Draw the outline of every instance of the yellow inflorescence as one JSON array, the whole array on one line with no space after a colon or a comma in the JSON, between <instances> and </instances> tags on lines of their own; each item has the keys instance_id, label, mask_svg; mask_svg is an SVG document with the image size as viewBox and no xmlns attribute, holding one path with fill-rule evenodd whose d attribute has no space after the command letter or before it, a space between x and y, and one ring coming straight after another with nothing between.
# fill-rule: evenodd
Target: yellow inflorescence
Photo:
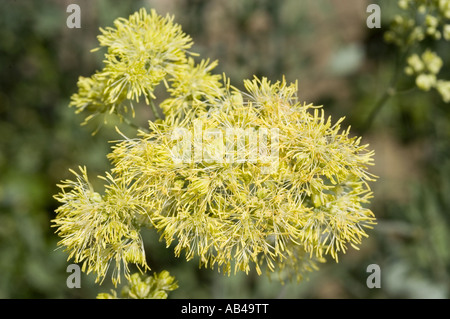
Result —
<instances>
[{"instance_id":1,"label":"yellow inflorescence","mask_svg":"<svg viewBox=\"0 0 450 319\"><path fill-rule=\"evenodd\" d=\"M147 276L136 273L130 276L129 283L122 288L120 295L119 296L115 290L111 290L111 293L101 293L97 295L97 299L117 299L121 298L128 299L167 299L168 295L168 292L172 291L178 288L178 285L174 277L170 275L166 270L152 276Z\"/></svg>"},{"instance_id":2,"label":"yellow inflorescence","mask_svg":"<svg viewBox=\"0 0 450 319\"><path fill-rule=\"evenodd\" d=\"M437 53L427 49L425 51L416 53L418 44L426 40L438 41L442 39L446 41L450 41L450 0L399 0L398 5L403 10L403 14L396 15L391 24L390 28L385 34L386 41L394 44L400 47L404 53L408 53L407 62L405 69L406 74L415 78L415 84L420 90L427 91L434 89L438 92L445 103L450 103L450 81L438 78L438 74L443 66L443 61ZM411 18L411 12L415 15Z\"/></svg>"},{"instance_id":3,"label":"yellow inflorescence","mask_svg":"<svg viewBox=\"0 0 450 319\"><path fill-rule=\"evenodd\" d=\"M75 181L66 181L60 186L62 190L55 198L61 202L54 224L61 239L60 245L66 247L76 262L84 262L86 272L94 271L100 280L105 277L111 261L115 261L114 280L119 282L121 270L129 278L127 263L134 263L148 269L139 230L142 226L156 229L169 247L173 245L176 257L184 254L187 260L198 258L201 266L215 267L226 274L255 269L259 275L263 269L270 271L291 271L300 279L306 271L310 271L329 254L335 260L351 246L357 248L375 221L373 213L366 207L372 195L368 183L375 178L367 170L372 163L373 153L346 129L341 128L342 119L333 124L320 107L298 102L297 83L289 84L284 80L272 83L265 78L244 81L245 92L232 87L227 79L210 73L217 63L203 60L197 65L192 58L184 57L190 41L172 21L142 10L128 19L120 19L115 23L116 29L107 29L99 38L101 45L108 46L106 80L97 82L95 76L82 85L74 100L94 108L91 112L106 109L115 103L136 100L142 95L152 100L154 84L164 81L170 97L160 103L166 119L149 123L149 132L140 131L136 138L126 138L115 146L108 156L113 166L105 178L107 185L104 196L94 192L88 181L86 169L82 168ZM137 75L123 80L125 73ZM149 55L163 58L149 60Z\"/></svg>"}]
</instances>

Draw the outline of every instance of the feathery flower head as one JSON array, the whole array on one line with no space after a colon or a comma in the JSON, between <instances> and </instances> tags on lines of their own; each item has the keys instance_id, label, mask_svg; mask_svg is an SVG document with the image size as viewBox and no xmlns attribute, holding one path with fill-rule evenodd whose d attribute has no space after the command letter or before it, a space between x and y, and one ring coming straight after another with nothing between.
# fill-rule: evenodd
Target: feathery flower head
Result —
<instances>
[{"instance_id":1,"label":"feathery flower head","mask_svg":"<svg viewBox=\"0 0 450 319\"><path fill-rule=\"evenodd\" d=\"M223 89L221 81L221 76L216 74L211 74L211 71L218 65L217 61L210 63L209 60L201 60L199 64L196 64L193 58L189 57L183 68L179 68L172 78L169 79L169 86L168 91L172 97L164 100L160 105L165 115L167 120L171 122L183 120L187 117L191 119L198 116L206 111L214 101L223 95Z\"/></svg>"},{"instance_id":2,"label":"feathery flower head","mask_svg":"<svg viewBox=\"0 0 450 319\"><path fill-rule=\"evenodd\" d=\"M86 169L81 167L81 175L74 172L77 181L66 180L60 185L61 191L55 198L61 203L54 223L61 240L59 244L67 249L76 262L83 262L83 270L96 272L98 280L104 278L112 261L116 261L112 281L117 284L123 271L128 280L133 280L143 288L133 295L147 295L145 285L129 274L128 263L134 263L147 270L144 247L139 232L141 227L155 228L169 247L173 244L176 257L184 253L187 260L198 258L200 265L217 269L228 274L255 269L259 275L263 270L288 272L301 279L305 271L311 271L329 255L335 260L351 246L357 248L375 221L373 214L366 206L372 194L368 183L375 178L367 170L372 163L373 153L346 129L341 129L342 118L333 124L320 107L298 102L297 83L288 84L285 79L273 83L266 78L244 81L245 92L233 87L228 79L211 73L217 63L203 60L198 64L185 56L192 42L170 18L162 18L153 11L148 15L143 9L128 19L116 19L114 28L106 28L99 37L100 44L108 48L105 68L90 78L79 78L79 92L72 97L72 105L95 114L109 111L121 115L126 101L138 100L144 94L147 103L152 99L154 86L163 81L170 96L159 103L166 119L149 122L149 132L139 131L137 138L126 138L116 144L109 156L113 169L103 177L106 183L103 196L93 190L88 180Z\"/></svg>"},{"instance_id":3,"label":"feathery flower head","mask_svg":"<svg viewBox=\"0 0 450 319\"><path fill-rule=\"evenodd\" d=\"M105 57L106 66L104 71L109 79L109 99L112 103L119 98L121 93L125 90L127 99L138 100L141 95L145 96L147 102L149 98L155 98L152 92L155 86L159 84L168 74L173 75L181 65L185 64L187 51L193 44L191 38L183 32L180 25L173 23L173 17L169 16L164 18L160 16L152 9L149 15L144 8L127 19L121 18L115 20L114 24L115 28L99 29L102 33L98 38L100 45L107 47L108 51Z\"/></svg>"},{"instance_id":4,"label":"feathery flower head","mask_svg":"<svg viewBox=\"0 0 450 319\"><path fill-rule=\"evenodd\" d=\"M122 272L129 278L128 262L141 265L144 269L148 268L145 256L145 252L140 234L140 218L147 213L140 206L139 198L133 195L133 187L128 188L122 183L118 182L109 174L103 179L108 183L104 196L94 191L88 179L86 167L80 167L81 174L71 170L76 177L76 181L67 180L58 185L62 191L54 197L62 204L56 211L57 216L53 221L53 227L57 227L57 234L62 238L58 244L70 252L68 259L73 258L75 263L82 263L82 270L88 273L93 272L97 274L97 281L102 281L105 276L112 261L116 261L113 273L113 283L120 283L120 277Z\"/></svg>"},{"instance_id":5,"label":"feathery flower head","mask_svg":"<svg viewBox=\"0 0 450 319\"><path fill-rule=\"evenodd\" d=\"M145 199L150 220L169 246L175 241L175 254L179 256L183 250L188 260L198 255L201 265L219 266L226 273L241 271L249 272L251 265L261 274L261 264L266 264L269 270L274 270L286 260L296 258L310 265L328 254L337 261L339 252L345 252L349 244L356 248L367 234L364 229L373 224L375 219L371 211L363 206L372 195L367 182L374 179L367 171L367 166L371 165L373 152L360 145L360 139L349 137L349 130L340 131L340 121L333 125L316 106L297 103L296 84L289 85L284 81L272 84L265 78L245 82L247 93L228 88L223 97L202 116L174 127L166 123L151 124L152 133L143 133L139 139L126 140L116 146L109 156L114 166L113 173L142 192L140 196Z\"/></svg>"},{"instance_id":6,"label":"feathery flower head","mask_svg":"<svg viewBox=\"0 0 450 319\"><path fill-rule=\"evenodd\" d=\"M87 110L92 113L85 119L85 123L96 115L104 113L114 113L121 116L130 109L134 112L133 101L139 102L140 97L144 96L146 104L150 104L151 99L155 99L153 92L155 87L163 81L168 88L167 79L172 76L180 76L180 72L186 69L188 49L193 45L191 38L182 31L181 26L173 22L173 17L169 16L163 17L157 14L153 9L149 14L144 8L132 15L127 19L121 18L114 20L114 28L99 29L103 33L97 37L101 46L91 51L96 51L103 47L107 47L104 61L105 65L103 69L90 78L80 77L78 84L79 92L72 96L71 106L75 106L78 113Z\"/></svg>"}]
</instances>

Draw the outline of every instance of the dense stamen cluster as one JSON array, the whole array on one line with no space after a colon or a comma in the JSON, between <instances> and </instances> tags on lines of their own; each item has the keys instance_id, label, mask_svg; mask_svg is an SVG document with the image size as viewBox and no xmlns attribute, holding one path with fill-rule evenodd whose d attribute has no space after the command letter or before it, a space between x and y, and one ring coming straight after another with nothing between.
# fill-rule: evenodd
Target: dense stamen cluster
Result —
<instances>
[{"instance_id":1,"label":"dense stamen cluster","mask_svg":"<svg viewBox=\"0 0 450 319\"><path fill-rule=\"evenodd\" d=\"M128 19L120 19L115 23L116 29L107 29L99 39L101 44L108 47L107 64L101 73L108 80L97 82L95 76L87 83L79 82L79 93L74 98L80 108L90 105L100 111L119 101L136 100L142 95L148 100L154 99L152 91L157 82L164 82L170 96L159 104L166 118L149 124L149 132L140 131L135 139L124 137L108 156L114 168L104 178L107 182L105 195L96 194L90 185L84 167L76 181L65 181L61 186L62 192L55 197L61 202L54 222L62 239L60 245L65 246L76 262L84 262L86 270L96 272L100 279L105 276L111 261L116 260L116 282L119 278L122 269L128 278L127 263L134 263L148 268L139 231L142 226L156 229L169 247L173 245L176 257L184 253L187 260L197 257L202 266L216 267L227 274L254 269L260 274L263 268L271 271L291 269L301 278L305 270L311 270L329 254L335 260L351 246L357 248L376 218L366 206L372 194L367 183L375 178L366 170L372 163L373 152L360 143L360 138L350 137L349 129L341 130L342 119L333 124L320 107L298 102L296 84L289 84L284 80L272 83L265 78L244 81L245 92L232 87L227 79L210 73L216 64L203 60L197 66L193 59L184 57L190 41L172 21L142 10Z\"/></svg>"}]
</instances>

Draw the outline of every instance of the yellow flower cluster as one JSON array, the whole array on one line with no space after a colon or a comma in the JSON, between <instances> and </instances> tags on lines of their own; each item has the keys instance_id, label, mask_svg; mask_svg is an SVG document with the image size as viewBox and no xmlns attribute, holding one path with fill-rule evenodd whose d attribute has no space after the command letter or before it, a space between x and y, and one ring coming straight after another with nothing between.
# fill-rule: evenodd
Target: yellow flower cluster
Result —
<instances>
[{"instance_id":1,"label":"yellow flower cluster","mask_svg":"<svg viewBox=\"0 0 450 319\"><path fill-rule=\"evenodd\" d=\"M131 276L128 284L123 287L119 297L115 290L111 290L111 293L101 293L97 295L97 299L117 299L121 298L128 299L167 299L168 295L168 292L172 291L178 288L178 284L175 282L175 278L166 271L161 272L152 276L147 276L136 273Z\"/></svg>"},{"instance_id":2,"label":"yellow flower cluster","mask_svg":"<svg viewBox=\"0 0 450 319\"><path fill-rule=\"evenodd\" d=\"M164 100L160 105L166 117L166 120L172 124L177 123L187 118L192 119L201 114L205 113L211 104L223 94L223 87L221 81L221 76L209 72L217 66L217 60L210 64L208 60L202 60L197 66L193 58L189 58L185 66L176 73L169 81L171 85L168 89L171 97Z\"/></svg>"},{"instance_id":3,"label":"yellow flower cluster","mask_svg":"<svg viewBox=\"0 0 450 319\"><path fill-rule=\"evenodd\" d=\"M83 262L85 271L94 271L100 280L105 277L111 261L116 261L112 280L119 283L121 271L130 280L127 264L133 263L148 269L143 243L139 233L141 227L155 228L169 247L173 245L176 257L184 253L187 260L198 258L201 266L216 268L225 273L256 270L259 275L264 268L270 272L285 270L293 271L298 279L328 255L337 261L340 253L345 253L349 246L357 248L376 219L367 206L372 195L368 182L375 180L367 170L372 163L373 153L346 129L340 128L343 118L333 123L320 107L299 102L297 95L297 83L289 84L284 80L272 83L265 78L244 81L245 92L232 87L227 78L210 73L217 63L204 60L197 64L185 55L191 41L170 18L162 19L153 10L149 15L143 9L128 19L117 19L114 29L101 30L100 44L108 47L107 65L98 78L94 77L79 84L79 92L74 97L75 105L94 113L109 109L115 103L137 100L143 95L150 104L154 98L153 87L163 81L170 96L159 103L166 119L149 122L149 132L140 131L135 139L124 137L108 156L114 168L104 178L107 185L103 196L94 191L88 180L86 169L82 168L75 181L64 181L60 186L62 191L54 197L61 203L54 223L61 240L60 245L66 247L76 262Z\"/></svg>"},{"instance_id":4,"label":"yellow flower cluster","mask_svg":"<svg viewBox=\"0 0 450 319\"><path fill-rule=\"evenodd\" d=\"M54 227L58 227L57 232L63 239L58 243L70 251L69 259L73 258L75 263L83 263L82 270L88 273L93 272L98 275L97 281L103 279L112 261L114 261L113 282L120 283L120 276L123 271L128 278L129 273L128 264L130 262L144 267L144 269L148 269L142 239L139 232L140 228L139 219L148 213L140 205L141 200L136 195L132 186L124 184L116 180L109 174L103 179L108 183L104 196L94 191L88 179L86 168L80 167L81 174L71 171L76 177L76 181L67 180L58 185L62 191L54 198L63 204L57 209L57 217L54 221Z\"/></svg>"},{"instance_id":5,"label":"yellow flower cluster","mask_svg":"<svg viewBox=\"0 0 450 319\"><path fill-rule=\"evenodd\" d=\"M177 162L173 160L172 151L179 141L173 138L173 127L164 122L159 125L153 125L151 133L142 133L138 139L126 140L116 146L109 156L114 166L113 173L116 178L134 186L148 211L149 221L162 235L168 246L175 241L175 255L185 251L187 260L198 256L202 265L219 265L228 274L232 268L248 272L252 264L260 274L260 265L265 263L270 270L275 270L277 264L292 258L300 258L293 247L297 246L309 254L300 254L301 258L321 259L327 253L337 260L339 252L345 252L348 245L357 246L366 235L364 229L374 223L373 213L362 205L368 201L371 194L367 182L373 179L366 169L371 162L372 152L366 151L366 146L359 146L360 139L349 137L349 129L341 131L339 122L332 124L316 106L300 104L295 96L297 85L287 85L284 81L273 84L265 79L244 82L248 92L230 90L199 119L205 131L220 132L232 127L242 132L249 127L257 131L267 127L278 130L277 157L268 162L256 157L248 139L244 139L240 149L237 141L233 146L240 160L233 161L207 160ZM195 130L193 121L184 121L178 128L182 127L189 131ZM202 154L213 154L214 143L206 143Z\"/></svg>"},{"instance_id":6,"label":"yellow flower cluster","mask_svg":"<svg viewBox=\"0 0 450 319\"><path fill-rule=\"evenodd\" d=\"M436 41L442 38L448 42L450 39L450 0L398 0L399 7L406 12L404 15L396 15L392 23L390 30L385 33L385 38L387 42L391 42L402 48L406 52L418 43L430 38ZM407 65L405 69L406 74L415 77L416 86L423 91L428 91L434 87L441 96L442 100L446 103L450 103L450 81L441 79L437 79L437 75L442 67L444 63L437 53L427 49L421 53L410 53L407 59ZM417 16L411 17L411 10Z\"/></svg>"},{"instance_id":7,"label":"yellow flower cluster","mask_svg":"<svg viewBox=\"0 0 450 319\"><path fill-rule=\"evenodd\" d=\"M103 33L97 37L101 47L106 47L105 62L104 68L88 78L80 77L78 82L79 92L73 95L70 105L77 107L77 112L87 111L91 114L85 118L85 122L97 115L104 113L114 113L120 116L127 112L129 108L133 111L133 101L138 102L143 95L147 104L155 97L153 93L156 86L163 82L167 83L167 78L180 76L180 72L186 75L188 49L193 45L191 38L183 32L180 25L173 23L173 17L168 16L164 18L158 15L154 9L148 14L144 8L132 15L127 19L121 18L114 20L114 28L99 29ZM97 48L92 51L101 49Z\"/></svg>"}]
</instances>

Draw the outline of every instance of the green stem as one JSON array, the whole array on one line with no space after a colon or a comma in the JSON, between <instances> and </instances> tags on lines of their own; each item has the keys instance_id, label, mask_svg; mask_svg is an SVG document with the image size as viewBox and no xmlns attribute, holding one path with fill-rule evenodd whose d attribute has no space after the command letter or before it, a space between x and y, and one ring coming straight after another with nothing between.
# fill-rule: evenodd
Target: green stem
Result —
<instances>
[{"instance_id":1,"label":"green stem","mask_svg":"<svg viewBox=\"0 0 450 319\"><path fill-rule=\"evenodd\" d=\"M124 117L123 118L124 123L126 123L126 124L134 129L146 132L148 132L148 129L146 129L142 127L137 125L129 120L128 118Z\"/></svg>"},{"instance_id":2,"label":"green stem","mask_svg":"<svg viewBox=\"0 0 450 319\"><path fill-rule=\"evenodd\" d=\"M367 131L368 131L372 124L375 118L378 114L382 108L391 97L395 95L395 91L392 87L388 87L384 92L383 94L377 102L364 123L362 127L361 134L363 134Z\"/></svg>"},{"instance_id":3,"label":"green stem","mask_svg":"<svg viewBox=\"0 0 450 319\"><path fill-rule=\"evenodd\" d=\"M152 110L155 120L157 119L161 119L161 118L157 110L156 106L153 101L154 100L150 100L150 103Z\"/></svg>"},{"instance_id":4,"label":"green stem","mask_svg":"<svg viewBox=\"0 0 450 319\"><path fill-rule=\"evenodd\" d=\"M414 86L415 87L408 88L410 89L396 90L395 93L397 95L410 93L416 90L418 88Z\"/></svg>"},{"instance_id":5,"label":"green stem","mask_svg":"<svg viewBox=\"0 0 450 319\"><path fill-rule=\"evenodd\" d=\"M401 71L400 68L407 55L409 50L405 49L401 54L397 54L395 63L394 72L390 81L390 83L376 103L369 115L363 124L361 131L361 135L368 131L373 123L375 118L379 113L388 100L392 97L396 95L401 92L396 90L398 79Z\"/></svg>"}]
</instances>

